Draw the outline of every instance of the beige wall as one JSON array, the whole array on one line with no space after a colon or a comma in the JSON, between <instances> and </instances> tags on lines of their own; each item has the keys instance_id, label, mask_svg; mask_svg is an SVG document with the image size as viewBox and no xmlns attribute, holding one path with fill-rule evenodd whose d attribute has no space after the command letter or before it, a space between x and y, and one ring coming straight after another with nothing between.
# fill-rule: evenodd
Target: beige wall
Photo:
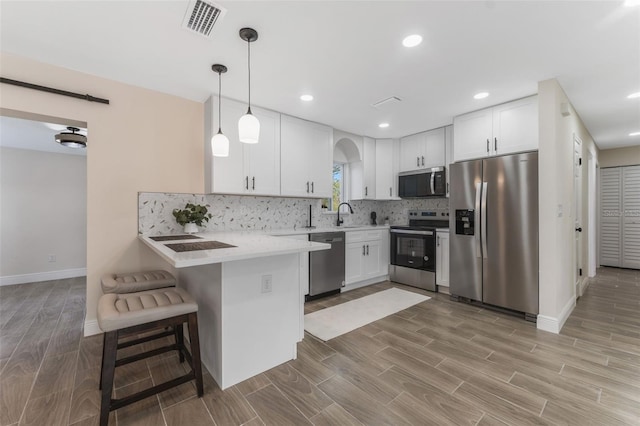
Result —
<instances>
[{"instance_id":1,"label":"beige wall","mask_svg":"<svg viewBox=\"0 0 640 426\"><path fill-rule=\"evenodd\" d=\"M541 193L539 207L540 231L540 315L548 319L557 320L560 327L575 298L575 224L576 210L574 198L574 134L582 140L582 201L581 210L583 232L582 237L582 267L586 272L588 263L588 229L587 225L588 211L588 176L586 164L590 151L598 162L598 148L556 79L539 82L539 158L540 164L539 185ZM562 104L568 104L570 115L562 116Z\"/></svg>"},{"instance_id":2,"label":"beige wall","mask_svg":"<svg viewBox=\"0 0 640 426\"><path fill-rule=\"evenodd\" d=\"M0 107L86 122L88 127L87 171L87 319L88 325L95 326L97 300L101 294L100 277L103 273L131 271L167 266L137 241L137 193L161 191L171 192L202 193L204 189L203 161L203 104L30 60L6 53L1 53L2 77L10 78L109 99L111 104L105 105L17 87L4 84L0 85Z\"/></svg>"},{"instance_id":3,"label":"beige wall","mask_svg":"<svg viewBox=\"0 0 640 426\"><path fill-rule=\"evenodd\" d=\"M601 150L599 160L600 167L630 166L631 165L640 165L640 145L634 146L621 148Z\"/></svg>"},{"instance_id":4,"label":"beige wall","mask_svg":"<svg viewBox=\"0 0 640 426\"><path fill-rule=\"evenodd\" d=\"M46 272L82 269L86 268L86 157L81 156L2 147L0 152L0 269L3 283L27 282L52 278ZM56 262L49 262L48 255L56 255ZM82 275L82 271L77 271L78 275Z\"/></svg>"}]
</instances>

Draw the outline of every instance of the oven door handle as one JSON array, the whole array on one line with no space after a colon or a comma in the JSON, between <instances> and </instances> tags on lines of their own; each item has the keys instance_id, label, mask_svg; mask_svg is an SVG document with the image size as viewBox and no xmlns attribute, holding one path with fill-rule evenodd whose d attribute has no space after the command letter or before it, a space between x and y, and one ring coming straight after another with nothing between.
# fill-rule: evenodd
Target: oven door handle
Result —
<instances>
[{"instance_id":1,"label":"oven door handle","mask_svg":"<svg viewBox=\"0 0 640 426\"><path fill-rule=\"evenodd\" d=\"M481 205L482 183L478 181L475 185L476 192L475 199L474 225L474 231L476 254L477 259L482 257L480 228L481 228L480 222L481 218L480 215L481 209Z\"/></svg>"},{"instance_id":2,"label":"oven door handle","mask_svg":"<svg viewBox=\"0 0 640 426\"><path fill-rule=\"evenodd\" d=\"M404 234L425 235L434 235L434 231L425 231L411 230L395 229L391 229L390 232L393 233Z\"/></svg>"}]
</instances>

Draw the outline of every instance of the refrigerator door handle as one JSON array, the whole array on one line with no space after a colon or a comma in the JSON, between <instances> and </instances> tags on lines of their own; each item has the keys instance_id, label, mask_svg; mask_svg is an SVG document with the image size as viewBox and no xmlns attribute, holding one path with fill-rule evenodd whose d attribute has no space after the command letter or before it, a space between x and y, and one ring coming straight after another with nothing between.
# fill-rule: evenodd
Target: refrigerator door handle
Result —
<instances>
[{"instance_id":1,"label":"refrigerator door handle","mask_svg":"<svg viewBox=\"0 0 640 426\"><path fill-rule=\"evenodd\" d=\"M476 189L475 204L475 211L474 215L475 229L474 233L475 237L476 257L482 257L481 244L480 228L481 194L481 183L479 182L475 184Z\"/></svg>"},{"instance_id":2,"label":"refrigerator door handle","mask_svg":"<svg viewBox=\"0 0 640 426\"><path fill-rule=\"evenodd\" d=\"M481 215L481 229L482 251L482 255L484 259L488 258L487 247L487 186L488 186L487 182L483 182L482 185Z\"/></svg>"}]
</instances>

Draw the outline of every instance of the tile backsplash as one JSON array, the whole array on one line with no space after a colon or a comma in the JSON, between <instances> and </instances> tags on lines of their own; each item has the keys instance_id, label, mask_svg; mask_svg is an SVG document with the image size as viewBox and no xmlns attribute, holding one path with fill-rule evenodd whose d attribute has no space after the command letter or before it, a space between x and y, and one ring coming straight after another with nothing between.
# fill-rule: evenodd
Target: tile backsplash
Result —
<instances>
[{"instance_id":1,"label":"tile backsplash","mask_svg":"<svg viewBox=\"0 0 640 426\"><path fill-rule=\"evenodd\" d=\"M203 231L271 230L300 228L308 225L310 205L312 212L312 224L319 228L330 227L335 224L336 215L327 213L321 207L321 200L314 199L209 194L155 193L143 192L138 195L138 234L149 235L174 234L183 232L181 226L177 224L172 214L172 210L184 208L185 203L208 204L212 217ZM344 225L352 225L369 224L371 211L376 211L378 223L383 224L385 217L389 217L390 224L406 224L408 211L418 209L447 209L449 199L431 199L387 201L359 200L350 202L355 214L344 215Z\"/></svg>"}]
</instances>

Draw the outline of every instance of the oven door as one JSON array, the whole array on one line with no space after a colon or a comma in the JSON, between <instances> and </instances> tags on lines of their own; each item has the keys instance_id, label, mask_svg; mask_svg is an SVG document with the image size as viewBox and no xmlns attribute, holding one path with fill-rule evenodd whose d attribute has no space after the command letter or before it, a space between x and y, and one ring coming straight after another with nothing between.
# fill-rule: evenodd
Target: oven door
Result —
<instances>
[{"instance_id":1,"label":"oven door","mask_svg":"<svg viewBox=\"0 0 640 426\"><path fill-rule=\"evenodd\" d=\"M435 240L434 231L418 230L390 229L391 243L391 264L393 265L435 272Z\"/></svg>"}]
</instances>

